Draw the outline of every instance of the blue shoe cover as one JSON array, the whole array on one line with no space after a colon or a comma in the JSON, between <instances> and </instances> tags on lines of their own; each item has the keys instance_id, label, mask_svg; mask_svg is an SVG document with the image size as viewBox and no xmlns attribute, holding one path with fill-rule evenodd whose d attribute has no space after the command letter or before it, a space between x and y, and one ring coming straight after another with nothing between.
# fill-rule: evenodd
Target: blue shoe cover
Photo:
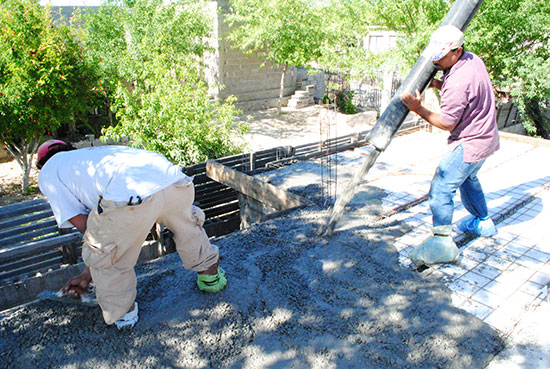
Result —
<instances>
[{"instance_id":1,"label":"blue shoe cover","mask_svg":"<svg viewBox=\"0 0 550 369\"><path fill-rule=\"evenodd\" d=\"M464 232L478 236L490 237L496 234L497 230L491 218L481 219L472 215L470 215L460 220L457 224L458 228Z\"/></svg>"}]
</instances>

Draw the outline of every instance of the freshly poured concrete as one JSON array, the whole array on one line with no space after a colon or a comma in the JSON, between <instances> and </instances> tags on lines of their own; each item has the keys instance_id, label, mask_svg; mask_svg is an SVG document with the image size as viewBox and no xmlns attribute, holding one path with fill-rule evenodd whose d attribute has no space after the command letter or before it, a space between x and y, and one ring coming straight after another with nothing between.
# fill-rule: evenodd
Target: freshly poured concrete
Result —
<instances>
[{"instance_id":1,"label":"freshly poured concrete","mask_svg":"<svg viewBox=\"0 0 550 369\"><path fill-rule=\"evenodd\" d=\"M42 301L4 312L0 324L0 351L6 367L50 366L55 367L127 367L260 368L479 368L517 361L524 364L545 345L514 340L517 330L504 330L467 308L468 304L456 300L457 289L451 290L443 268L433 268L420 272L406 262L405 250L427 236L429 228L429 210L424 202L384 219L378 217L425 195L438 159L445 151L444 137L424 132L396 138L358 190L332 237L316 237L316 230L326 220L327 210L315 207L267 222L218 240L229 284L219 295L206 295L196 290L194 273L184 272L175 254L138 267L138 297L141 320L132 331L120 333L103 323L98 308L78 308ZM505 145L480 176L489 195L549 175L519 164L515 175L508 178L490 174L500 170L506 172L506 163L538 148L513 143ZM317 163L301 163L266 175L264 179L319 202L319 168ZM345 188L363 154L361 150L339 155L338 178L339 188ZM545 307L544 295L538 294L532 301L538 305L522 305L526 313L516 320L518 329L531 311ZM491 197L489 207L495 209L504 196ZM472 242L461 246L464 261ZM519 177L522 167L527 179ZM504 201L507 207L515 201ZM540 210L534 217L546 214ZM511 306L518 300L506 301ZM493 360L506 343L506 348ZM539 196L545 193L543 184Z\"/></svg>"},{"instance_id":2,"label":"freshly poured concrete","mask_svg":"<svg viewBox=\"0 0 550 369\"><path fill-rule=\"evenodd\" d=\"M321 211L312 209L267 222L217 241L223 256L222 263L229 281L226 290L216 295L203 294L195 287L195 274L183 270L175 254L138 267L139 279L138 297L141 320L132 331L120 333L103 323L98 308L77 308L46 301L37 302L9 312L1 321L0 339L4 362L10 367L152 367L235 368L434 368L461 368L484 367L503 346L497 332L477 318L453 306L449 292L440 281L401 267L390 242L400 226L396 224L373 228L363 226L339 232L329 239L316 238L313 234L320 221Z\"/></svg>"}]
</instances>

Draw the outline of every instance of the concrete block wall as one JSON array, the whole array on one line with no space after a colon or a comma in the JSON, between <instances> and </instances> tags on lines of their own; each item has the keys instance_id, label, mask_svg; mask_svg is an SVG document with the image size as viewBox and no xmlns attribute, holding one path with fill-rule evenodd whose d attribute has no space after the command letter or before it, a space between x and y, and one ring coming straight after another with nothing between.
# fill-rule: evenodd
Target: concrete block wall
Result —
<instances>
[{"instance_id":1,"label":"concrete block wall","mask_svg":"<svg viewBox=\"0 0 550 369\"><path fill-rule=\"evenodd\" d=\"M213 1L209 5L213 20L214 33L209 41L213 51L205 56L204 62L207 66L206 77L210 87L210 92L213 97L224 99L230 95L236 96L238 100L236 106L243 110L254 110L278 106L281 76L283 68L261 59L259 54L247 55L232 47L227 38L228 27L223 20L223 11L227 6L225 2ZM290 96L294 93L296 84L296 68L292 66L287 70L284 82L284 106Z\"/></svg>"},{"instance_id":2,"label":"concrete block wall","mask_svg":"<svg viewBox=\"0 0 550 369\"><path fill-rule=\"evenodd\" d=\"M318 72L314 74L310 74L306 69L299 68L297 71L297 75L296 88L298 90L302 89L306 89L306 86L314 85L313 97L318 100L322 99L325 93L325 76L322 70L316 71Z\"/></svg>"}]
</instances>

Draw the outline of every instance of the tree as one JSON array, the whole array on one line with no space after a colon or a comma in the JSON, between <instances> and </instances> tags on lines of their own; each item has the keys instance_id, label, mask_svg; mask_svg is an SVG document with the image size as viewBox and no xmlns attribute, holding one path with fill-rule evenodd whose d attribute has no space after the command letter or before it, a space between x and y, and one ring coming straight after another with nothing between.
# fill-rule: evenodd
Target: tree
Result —
<instances>
[{"instance_id":1,"label":"tree","mask_svg":"<svg viewBox=\"0 0 550 369\"><path fill-rule=\"evenodd\" d=\"M528 133L550 139L550 118L544 115L542 111L547 110L550 97L550 2L542 0L486 0L483 5L478 15L472 22L471 29L466 33L468 45L474 52L484 59L495 86L502 91L508 91L515 99L522 114L522 121Z\"/></svg>"},{"instance_id":2,"label":"tree","mask_svg":"<svg viewBox=\"0 0 550 369\"><path fill-rule=\"evenodd\" d=\"M351 20L346 23L347 28L358 34L359 39L366 36L373 30L393 30L399 35L396 49L377 54L369 53L366 60L354 60L353 68L357 69L364 73L368 72L373 73L379 70L382 65L389 65L395 68L408 71L416 61L419 55L429 40L432 33L451 7L447 0L340 0L340 4L346 11L347 17Z\"/></svg>"},{"instance_id":3,"label":"tree","mask_svg":"<svg viewBox=\"0 0 550 369\"><path fill-rule=\"evenodd\" d=\"M548 102L550 98L550 29L550 2L543 0L485 0L465 33L465 45L466 49L478 54L485 62L495 88L501 91L509 91L523 114L522 119L524 126L530 134L537 134L549 139L550 131L550 122L543 112L548 109ZM354 9L363 9L363 15L371 24L385 27L399 33L398 48L385 55L383 60L391 60L405 71L410 69L428 42L431 35L446 15L453 3L442 0L350 0L345 2Z\"/></svg>"},{"instance_id":4,"label":"tree","mask_svg":"<svg viewBox=\"0 0 550 369\"><path fill-rule=\"evenodd\" d=\"M318 10L321 15L325 38L322 43L320 55L315 62L321 69L352 78L363 75L366 69L365 67L370 61L368 51L362 46L362 40L368 29L368 25L365 20L361 15L363 8L354 6L356 4L345 1L333 0L328 3L318 4Z\"/></svg>"},{"instance_id":5,"label":"tree","mask_svg":"<svg viewBox=\"0 0 550 369\"><path fill-rule=\"evenodd\" d=\"M186 165L242 151L242 146L236 139L245 132L246 127L234 124L234 117L238 112L234 105L235 98L231 97L223 101L211 101L208 95L208 88L201 75L202 66L200 61L206 46L205 40L211 29L210 20L205 12L207 3L201 0L183 0L167 2L160 0L138 0L104 4L96 13L87 13L84 33L85 44L99 64L104 77L104 91L116 118L115 124L104 129L104 134L115 139L129 136L131 145L160 152L175 163Z\"/></svg>"},{"instance_id":6,"label":"tree","mask_svg":"<svg viewBox=\"0 0 550 369\"><path fill-rule=\"evenodd\" d=\"M279 98L279 114L281 110L285 76L289 66L296 66L307 67L320 58L322 46L331 37L324 25L325 20L320 15L319 8L304 0L230 0L230 7L225 17L230 29L228 37L234 46L246 54L259 54L260 58L266 60L283 67L281 79Z\"/></svg>"},{"instance_id":7,"label":"tree","mask_svg":"<svg viewBox=\"0 0 550 369\"><path fill-rule=\"evenodd\" d=\"M2 0L0 8L0 138L8 152L12 155L23 171L21 187L25 191L29 184L29 175L33 153L35 153L43 134L53 130L62 123L74 122L74 114L88 110L92 107L95 94L94 90L96 81L93 65L88 63L84 50L75 40L75 36L69 27L53 21L47 9L41 8L35 0Z\"/></svg>"}]
</instances>

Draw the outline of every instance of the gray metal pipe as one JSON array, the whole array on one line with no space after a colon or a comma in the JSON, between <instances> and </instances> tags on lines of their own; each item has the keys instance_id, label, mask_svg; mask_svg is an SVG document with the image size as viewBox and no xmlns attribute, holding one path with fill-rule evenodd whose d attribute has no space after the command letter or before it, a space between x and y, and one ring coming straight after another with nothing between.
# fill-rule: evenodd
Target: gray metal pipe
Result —
<instances>
[{"instance_id":1,"label":"gray metal pipe","mask_svg":"<svg viewBox=\"0 0 550 369\"><path fill-rule=\"evenodd\" d=\"M437 71L427 53L428 45L421 55L398 90L392 98L388 106L384 111L373 128L366 139L379 151L384 151L387 147L395 134L399 129L410 110L401 102L400 97L402 93L408 91L415 95L417 89L423 92L435 75ZM457 0L453 5L449 12L440 25L453 25L464 31L467 27L484 0Z\"/></svg>"},{"instance_id":2,"label":"gray metal pipe","mask_svg":"<svg viewBox=\"0 0 550 369\"><path fill-rule=\"evenodd\" d=\"M355 194L356 188L375 162L381 152L385 150L409 113L409 109L402 103L400 97L403 92L407 91L415 94L417 89L423 92L435 75L437 71L428 54L430 49L429 44L425 49L388 105L367 137L367 141L375 147L363 161L360 168L355 174L351 184L340 195L332 208L326 224L318 230L320 235L331 236L337 223L341 219L346 205ZM484 0L457 0L452 7L440 26L453 25L464 31L467 27Z\"/></svg>"}]
</instances>

